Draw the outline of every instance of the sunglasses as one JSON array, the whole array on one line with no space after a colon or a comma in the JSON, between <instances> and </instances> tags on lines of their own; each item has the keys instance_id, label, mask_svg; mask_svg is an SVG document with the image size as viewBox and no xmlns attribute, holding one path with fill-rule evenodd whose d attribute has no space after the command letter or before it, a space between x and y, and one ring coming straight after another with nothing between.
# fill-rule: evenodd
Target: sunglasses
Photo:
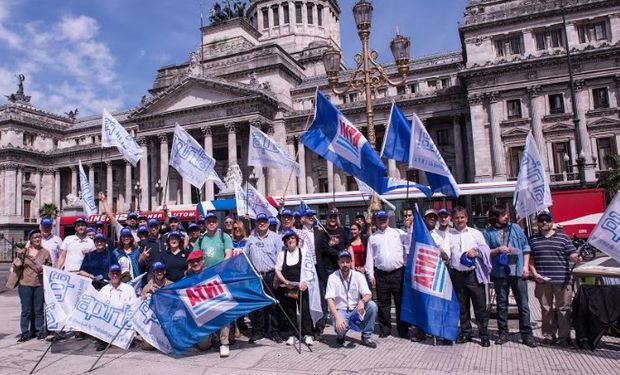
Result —
<instances>
[{"instance_id":1,"label":"sunglasses","mask_svg":"<svg viewBox=\"0 0 620 375\"><path fill-rule=\"evenodd\" d=\"M201 257L200 259L196 259L192 260L189 261L189 264L193 264L198 263L203 260Z\"/></svg>"}]
</instances>

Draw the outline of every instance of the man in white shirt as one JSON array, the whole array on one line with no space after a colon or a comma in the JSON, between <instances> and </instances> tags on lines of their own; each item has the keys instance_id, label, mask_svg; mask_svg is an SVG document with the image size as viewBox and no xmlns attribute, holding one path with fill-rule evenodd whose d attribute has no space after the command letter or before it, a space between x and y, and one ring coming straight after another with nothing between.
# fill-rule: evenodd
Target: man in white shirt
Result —
<instances>
[{"instance_id":1,"label":"man in white shirt","mask_svg":"<svg viewBox=\"0 0 620 375\"><path fill-rule=\"evenodd\" d=\"M112 307L122 309L127 304L132 304L137 297L134 288L127 284L121 282L121 269L119 265L114 264L110 266L108 275L110 282L99 291L100 296ZM105 349L107 345L104 341L98 340L95 343L96 350L101 351Z\"/></svg>"},{"instance_id":2,"label":"man in white shirt","mask_svg":"<svg viewBox=\"0 0 620 375\"><path fill-rule=\"evenodd\" d=\"M451 246L449 233L451 220L451 216L448 210L444 208L437 211L438 217L438 227L434 229L431 233L431 235L440 249L443 257L445 261L448 261L450 257L450 250Z\"/></svg>"},{"instance_id":3,"label":"man in white shirt","mask_svg":"<svg viewBox=\"0 0 620 375\"><path fill-rule=\"evenodd\" d=\"M454 228L450 230L451 250L450 262L451 270L451 279L460 304L460 334L457 340L457 344L472 342L472 329L470 311L470 303L473 304L474 311L479 331L482 347L490 346L488 331L489 312L487 308L485 284L478 279L476 272L476 264L479 260L480 252L489 249L481 232L473 228L467 226L468 216L465 208L457 206L452 210L452 218L454 222ZM490 270L487 270L486 278L488 283Z\"/></svg>"},{"instance_id":4,"label":"man in white shirt","mask_svg":"<svg viewBox=\"0 0 620 375\"><path fill-rule=\"evenodd\" d=\"M347 251L341 251L338 256L338 262L339 270L331 274L328 279L325 297L326 301L333 320L333 324L337 335L337 343L342 346L345 341L345 336L352 322L358 327L362 334L362 345L372 348L376 348L376 344L371 338L374 328L377 312L377 306L372 300L372 294L365 279L364 275L352 269L352 261L351 254Z\"/></svg>"},{"instance_id":5,"label":"man in white shirt","mask_svg":"<svg viewBox=\"0 0 620 375\"><path fill-rule=\"evenodd\" d=\"M403 212L403 225L401 229L404 232L402 241L405 247L405 253L408 254L410 249L411 241L413 233L413 208L406 208Z\"/></svg>"},{"instance_id":6,"label":"man in white shirt","mask_svg":"<svg viewBox=\"0 0 620 375\"><path fill-rule=\"evenodd\" d=\"M52 266L56 266L60 253L60 248L62 243L62 239L58 236L52 233L53 225L52 219L48 217L43 217L40 223L40 227L42 238L41 246L50 252L50 257L52 262Z\"/></svg>"},{"instance_id":7,"label":"man in white shirt","mask_svg":"<svg viewBox=\"0 0 620 375\"><path fill-rule=\"evenodd\" d=\"M397 318L397 328L399 336L403 338L409 338L409 324L400 320L405 258L405 248L403 242L403 231L388 226L388 214L381 209L374 214L377 230L369 237L366 262L365 266L371 285L376 288L379 314L380 337L388 337L391 333L391 300L394 300Z\"/></svg>"},{"instance_id":8,"label":"man in white shirt","mask_svg":"<svg viewBox=\"0 0 620 375\"><path fill-rule=\"evenodd\" d=\"M94 251L95 248L93 240L86 235L87 222L85 218L80 217L73 222L76 233L77 234L68 236L64 239L60 247L60 253L56 267L56 268L71 272L79 272L84 256L91 251Z\"/></svg>"}]
</instances>

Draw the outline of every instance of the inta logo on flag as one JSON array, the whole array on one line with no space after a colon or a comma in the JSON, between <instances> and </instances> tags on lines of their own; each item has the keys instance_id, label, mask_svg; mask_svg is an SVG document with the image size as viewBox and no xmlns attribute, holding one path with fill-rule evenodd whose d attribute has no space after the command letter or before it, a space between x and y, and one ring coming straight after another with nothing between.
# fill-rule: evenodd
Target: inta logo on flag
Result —
<instances>
[{"instance_id":1,"label":"inta logo on flag","mask_svg":"<svg viewBox=\"0 0 620 375\"><path fill-rule=\"evenodd\" d=\"M359 168L361 168L361 149L367 141L361 132L355 127L343 116L339 114L338 119L338 131L335 136L330 145L331 150L336 153Z\"/></svg>"},{"instance_id":2,"label":"inta logo on flag","mask_svg":"<svg viewBox=\"0 0 620 375\"><path fill-rule=\"evenodd\" d=\"M227 311L236 307L238 303L233 297L229 289L219 276L215 276L201 283L188 288L176 290L179 296L190 312L197 325L201 326Z\"/></svg>"},{"instance_id":3,"label":"inta logo on flag","mask_svg":"<svg viewBox=\"0 0 620 375\"><path fill-rule=\"evenodd\" d=\"M422 292L444 299L450 300L452 296L452 285L448 282L449 278L446 267L441 257L439 249L428 244L417 242L415 246L415 254L412 265L413 272L411 274L411 287Z\"/></svg>"}]
</instances>

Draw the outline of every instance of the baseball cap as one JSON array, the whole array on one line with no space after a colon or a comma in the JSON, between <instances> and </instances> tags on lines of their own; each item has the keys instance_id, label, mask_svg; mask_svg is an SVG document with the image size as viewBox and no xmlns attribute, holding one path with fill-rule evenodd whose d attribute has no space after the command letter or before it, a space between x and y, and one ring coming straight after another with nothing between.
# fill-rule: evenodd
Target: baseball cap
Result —
<instances>
[{"instance_id":1,"label":"baseball cap","mask_svg":"<svg viewBox=\"0 0 620 375\"><path fill-rule=\"evenodd\" d=\"M135 212L128 212L127 215L127 219L138 219L138 214Z\"/></svg>"},{"instance_id":2,"label":"baseball cap","mask_svg":"<svg viewBox=\"0 0 620 375\"><path fill-rule=\"evenodd\" d=\"M182 237L182 236L181 232L177 231L170 231L172 232L168 232L167 236L167 240L168 240L172 237L176 237L180 240Z\"/></svg>"},{"instance_id":3,"label":"baseball cap","mask_svg":"<svg viewBox=\"0 0 620 375\"><path fill-rule=\"evenodd\" d=\"M388 218L388 216L387 212L383 210L380 210L374 213L374 218L377 219L383 219Z\"/></svg>"},{"instance_id":4,"label":"baseball cap","mask_svg":"<svg viewBox=\"0 0 620 375\"><path fill-rule=\"evenodd\" d=\"M169 216L169 222L175 221L178 222L179 220L180 219L176 216L173 215Z\"/></svg>"},{"instance_id":5,"label":"baseball cap","mask_svg":"<svg viewBox=\"0 0 620 375\"><path fill-rule=\"evenodd\" d=\"M281 218L283 216L294 216L293 211L289 209L283 209L280 213Z\"/></svg>"},{"instance_id":6,"label":"baseball cap","mask_svg":"<svg viewBox=\"0 0 620 375\"><path fill-rule=\"evenodd\" d=\"M351 253L349 251L343 250L338 253L338 259L345 257L352 258Z\"/></svg>"},{"instance_id":7,"label":"baseball cap","mask_svg":"<svg viewBox=\"0 0 620 375\"><path fill-rule=\"evenodd\" d=\"M205 221L209 219L214 218L217 220L218 218L216 214L212 212L210 212L206 214L204 220L205 218Z\"/></svg>"},{"instance_id":8,"label":"baseball cap","mask_svg":"<svg viewBox=\"0 0 620 375\"><path fill-rule=\"evenodd\" d=\"M82 217L78 217L74 222L74 226L78 225L79 224L83 224L87 225L87 221L86 218Z\"/></svg>"},{"instance_id":9,"label":"baseball cap","mask_svg":"<svg viewBox=\"0 0 620 375\"><path fill-rule=\"evenodd\" d=\"M294 211L293 214L294 218L296 218L296 219L301 217L301 215L299 211Z\"/></svg>"},{"instance_id":10,"label":"baseball cap","mask_svg":"<svg viewBox=\"0 0 620 375\"><path fill-rule=\"evenodd\" d=\"M475 258L469 258L467 255L467 253L462 253L461 257L460 258L460 262L463 266L467 267L471 267L475 265Z\"/></svg>"},{"instance_id":11,"label":"baseball cap","mask_svg":"<svg viewBox=\"0 0 620 375\"><path fill-rule=\"evenodd\" d=\"M288 237L294 236L298 238L298 236L296 232L290 229L283 234L282 239L284 241L285 241L289 238Z\"/></svg>"},{"instance_id":12,"label":"baseball cap","mask_svg":"<svg viewBox=\"0 0 620 375\"><path fill-rule=\"evenodd\" d=\"M121 229L120 233L120 237L129 236L133 237L131 229L127 227L125 227Z\"/></svg>"},{"instance_id":13,"label":"baseball cap","mask_svg":"<svg viewBox=\"0 0 620 375\"><path fill-rule=\"evenodd\" d=\"M449 211L445 208L441 208L437 213L439 216L446 215L450 215Z\"/></svg>"},{"instance_id":14,"label":"baseball cap","mask_svg":"<svg viewBox=\"0 0 620 375\"><path fill-rule=\"evenodd\" d=\"M160 223L159 222L157 219L151 218L153 219L149 219L147 223L149 227L152 226L159 226Z\"/></svg>"},{"instance_id":15,"label":"baseball cap","mask_svg":"<svg viewBox=\"0 0 620 375\"><path fill-rule=\"evenodd\" d=\"M335 207L331 209L328 212L328 216L337 215L339 215L339 210Z\"/></svg>"},{"instance_id":16,"label":"baseball cap","mask_svg":"<svg viewBox=\"0 0 620 375\"><path fill-rule=\"evenodd\" d=\"M188 255L187 260L187 262L189 262L193 260L201 259L203 258L203 254L201 250L194 250Z\"/></svg>"},{"instance_id":17,"label":"baseball cap","mask_svg":"<svg viewBox=\"0 0 620 375\"><path fill-rule=\"evenodd\" d=\"M316 214L316 212L314 210L310 209L306 209L302 216L315 216Z\"/></svg>"},{"instance_id":18,"label":"baseball cap","mask_svg":"<svg viewBox=\"0 0 620 375\"><path fill-rule=\"evenodd\" d=\"M48 217L43 217L40 223L41 226L52 226L53 224L53 223L52 219Z\"/></svg>"},{"instance_id":19,"label":"baseball cap","mask_svg":"<svg viewBox=\"0 0 620 375\"><path fill-rule=\"evenodd\" d=\"M114 264L109 267L109 271L110 273L115 272L121 272L121 269L119 265L115 264Z\"/></svg>"},{"instance_id":20,"label":"baseball cap","mask_svg":"<svg viewBox=\"0 0 620 375\"><path fill-rule=\"evenodd\" d=\"M29 240L32 236L33 235L39 233L41 233L40 229L36 228L37 229L33 229L29 231L28 236Z\"/></svg>"},{"instance_id":21,"label":"baseball cap","mask_svg":"<svg viewBox=\"0 0 620 375\"><path fill-rule=\"evenodd\" d=\"M148 233L148 228L145 226L139 226L137 230L137 233Z\"/></svg>"},{"instance_id":22,"label":"baseball cap","mask_svg":"<svg viewBox=\"0 0 620 375\"><path fill-rule=\"evenodd\" d=\"M276 225L278 224L278 220L274 217L272 216L271 215L268 219L270 225Z\"/></svg>"},{"instance_id":23,"label":"baseball cap","mask_svg":"<svg viewBox=\"0 0 620 375\"><path fill-rule=\"evenodd\" d=\"M96 221L95 225L96 227L100 227L105 226L105 223L102 221Z\"/></svg>"},{"instance_id":24,"label":"baseball cap","mask_svg":"<svg viewBox=\"0 0 620 375\"><path fill-rule=\"evenodd\" d=\"M100 233L98 233L98 235L97 233L93 239L94 242L101 241L106 241L106 239L104 235Z\"/></svg>"},{"instance_id":25,"label":"baseball cap","mask_svg":"<svg viewBox=\"0 0 620 375\"><path fill-rule=\"evenodd\" d=\"M87 235L89 233L96 233L96 229L92 227L87 227L86 231Z\"/></svg>"},{"instance_id":26,"label":"baseball cap","mask_svg":"<svg viewBox=\"0 0 620 375\"><path fill-rule=\"evenodd\" d=\"M155 262L152 266L152 269L153 271L158 270L166 270L166 267L164 263L157 261L159 262Z\"/></svg>"},{"instance_id":27,"label":"baseball cap","mask_svg":"<svg viewBox=\"0 0 620 375\"><path fill-rule=\"evenodd\" d=\"M438 216L438 212L436 210L432 209L429 209L425 211L423 216L426 217L428 215L432 215L430 214L437 216Z\"/></svg>"},{"instance_id":28,"label":"baseball cap","mask_svg":"<svg viewBox=\"0 0 620 375\"><path fill-rule=\"evenodd\" d=\"M195 223L191 223L190 225L189 223L188 230L192 231L190 230L200 230L200 226L199 225Z\"/></svg>"},{"instance_id":29,"label":"baseball cap","mask_svg":"<svg viewBox=\"0 0 620 375\"><path fill-rule=\"evenodd\" d=\"M256 221L268 221L269 219L267 215L263 213L260 213L256 215Z\"/></svg>"},{"instance_id":30,"label":"baseball cap","mask_svg":"<svg viewBox=\"0 0 620 375\"><path fill-rule=\"evenodd\" d=\"M553 221L553 217L551 213L548 211L543 211L537 215L537 220L540 220L546 218L552 221Z\"/></svg>"}]
</instances>

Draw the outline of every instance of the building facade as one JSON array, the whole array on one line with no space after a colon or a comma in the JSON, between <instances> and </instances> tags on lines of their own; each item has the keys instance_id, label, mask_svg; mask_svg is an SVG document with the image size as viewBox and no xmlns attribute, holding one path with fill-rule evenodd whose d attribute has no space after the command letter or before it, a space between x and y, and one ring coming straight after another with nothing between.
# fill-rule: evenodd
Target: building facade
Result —
<instances>
[{"instance_id":1,"label":"building facade","mask_svg":"<svg viewBox=\"0 0 620 375\"><path fill-rule=\"evenodd\" d=\"M0 232L7 238L22 238L24 232L35 225L41 205L51 202L64 211L79 206L78 164L81 160L93 190L106 192L110 204L116 211L155 209L162 204L188 204L225 195L210 183L198 191L167 165L175 123L189 131L217 161L216 172L227 181L252 181L261 192L274 196L350 190L357 189L353 180L298 142L313 114L315 90L322 90L362 132L366 126L364 91L335 95L328 87L321 56L328 47L340 49L340 8L336 0L255 0L250 2L246 17L222 21L202 28L202 45L185 62L160 68L150 91L137 106L113 114L140 143L144 156L135 169L112 148L101 149L101 118L53 114L34 108L22 85L0 107ZM515 179L527 132L532 129L553 184L569 184L577 179L572 166L580 152L586 161L587 180L594 183L598 174L607 169L607 155L616 153L620 144L620 123L618 112L620 97L620 4L611 0L569 0L561 1L509 0L470 0L459 28L463 50L412 59L407 82L399 87L383 87L372 93L378 144L382 139L392 100L407 114L418 113L459 183ZM301 176L290 180L287 171L247 168L249 125L260 127L301 160ZM394 161L386 161L390 175L424 182L423 177ZM573 115L565 41L565 34L571 54L577 121L573 121ZM387 73L398 79L396 66L385 66ZM350 76L351 69L341 72L341 83ZM561 15L566 19L566 35Z\"/></svg>"}]
</instances>

